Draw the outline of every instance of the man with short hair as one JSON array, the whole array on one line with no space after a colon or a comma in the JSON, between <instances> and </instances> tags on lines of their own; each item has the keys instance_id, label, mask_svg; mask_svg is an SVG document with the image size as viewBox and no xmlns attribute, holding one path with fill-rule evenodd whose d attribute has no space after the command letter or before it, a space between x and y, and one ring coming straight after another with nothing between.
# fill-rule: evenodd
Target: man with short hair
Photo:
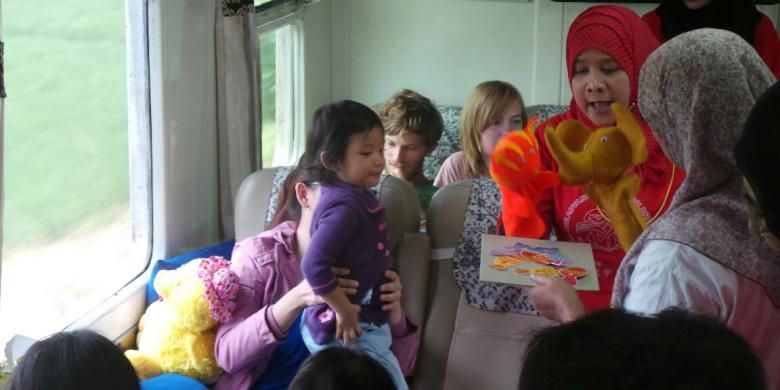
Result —
<instances>
[{"instance_id":1,"label":"man with short hair","mask_svg":"<svg viewBox=\"0 0 780 390\"><path fill-rule=\"evenodd\" d=\"M386 162L386 173L411 183L414 187L421 204L423 217L433 196L437 189L429 178L425 177L423 170L423 161L436 147L444 129L442 117L438 110L429 99L412 90L402 89L387 100L379 112L385 131L385 139L384 154Z\"/></svg>"}]
</instances>

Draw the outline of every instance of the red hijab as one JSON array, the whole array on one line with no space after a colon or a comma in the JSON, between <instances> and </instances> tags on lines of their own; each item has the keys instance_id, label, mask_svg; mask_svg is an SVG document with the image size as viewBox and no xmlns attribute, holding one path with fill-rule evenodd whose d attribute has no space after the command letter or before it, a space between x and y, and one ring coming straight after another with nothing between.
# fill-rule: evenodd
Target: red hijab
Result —
<instances>
[{"instance_id":1,"label":"red hijab","mask_svg":"<svg viewBox=\"0 0 780 390\"><path fill-rule=\"evenodd\" d=\"M649 127L642 117L637 105L639 71L646 59L660 45L657 39L637 14L626 8L613 5L599 5L587 9L574 20L568 32L566 50L566 58L568 77L570 85L574 74L574 61L585 49L595 49L605 52L614 58L629 77L630 85L629 105L641 125L647 141L648 153L648 160L636 169L644 181L665 180L670 164L662 152ZM572 96L568 111L545 122L538 127L543 130L548 124L554 127L562 120L576 118L592 129L598 128L579 107ZM543 133L537 133L538 139L543 140Z\"/></svg>"}]
</instances>

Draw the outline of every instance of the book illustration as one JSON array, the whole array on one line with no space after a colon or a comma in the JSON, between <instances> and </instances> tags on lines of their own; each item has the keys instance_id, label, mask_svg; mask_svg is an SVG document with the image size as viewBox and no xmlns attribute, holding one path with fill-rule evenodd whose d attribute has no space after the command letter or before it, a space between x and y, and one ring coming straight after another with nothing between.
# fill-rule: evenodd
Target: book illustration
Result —
<instances>
[{"instance_id":1,"label":"book illustration","mask_svg":"<svg viewBox=\"0 0 780 390\"><path fill-rule=\"evenodd\" d=\"M589 244L563 242L499 236L484 234L483 239L482 256L480 270L480 279L482 280L531 286L536 284L530 280L530 274L559 278L579 290L598 290L598 286L592 252Z\"/></svg>"},{"instance_id":2,"label":"book illustration","mask_svg":"<svg viewBox=\"0 0 780 390\"><path fill-rule=\"evenodd\" d=\"M498 248L490 251L491 256L496 256L493 264L489 265L492 269L504 271L517 266L513 271L518 275L526 275L531 273L543 276L562 278L566 282L573 286L577 286L577 281L588 274L586 269L579 267L569 267L573 262L562 254L558 248L553 248L539 247L528 245L519 242L509 247ZM523 263L531 263L539 265L535 268L529 269L519 267Z\"/></svg>"}]
</instances>

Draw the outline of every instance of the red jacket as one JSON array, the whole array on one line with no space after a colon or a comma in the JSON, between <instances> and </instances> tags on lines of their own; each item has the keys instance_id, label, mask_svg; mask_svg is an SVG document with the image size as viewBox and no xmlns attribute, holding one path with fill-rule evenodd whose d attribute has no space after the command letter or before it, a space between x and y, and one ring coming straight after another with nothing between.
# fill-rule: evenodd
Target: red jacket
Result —
<instances>
[{"instance_id":1,"label":"red jacket","mask_svg":"<svg viewBox=\"0 0 780 390\"><path fill-rule=\"evenodd\" d=\"M778 38L778 34L771 21L765 14L761 13L761 17L756 27L753 45L759 55L775 76L776 78L780 78L780 38ZM642 18L659 41L664 42L661 25L661 20L655 9L642 16Z\"/></svg>"}]
</instances>

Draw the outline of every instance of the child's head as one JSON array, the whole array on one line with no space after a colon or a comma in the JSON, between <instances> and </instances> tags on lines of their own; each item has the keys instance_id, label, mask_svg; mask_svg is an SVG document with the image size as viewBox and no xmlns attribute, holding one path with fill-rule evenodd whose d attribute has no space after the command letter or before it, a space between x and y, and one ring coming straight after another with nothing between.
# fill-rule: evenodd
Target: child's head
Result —
<instances>
[{"instance_id":1,"label":"child's head","mask_svg":"<svg viewBox=\"0 0 780 390\"><path fill-rule=\"evenodd\" d=\"M380 176L384 168L384 158L383 154L384 134L380 119L372 109L362 104L349 100L343 100L333 103L324 105L315 112L311 126L307 135L305 152L299 161L298 168L309 171L311 177L319 182L330 183L340 180L356 186L369 188L378 184Z\"/></svg>"},{"instance_id":2,"label":"child's head","mask_svg":"<svg viewBox=\"0 0 780 390\"><path fill-rule=\"evenodd\" d=\"M499 140L511 130L522 129L528 119L522 97L516 88L507 82L499 81L487 81L478 85L472 92L463 108L461 132L462 146L467 166L467 174L472 177L478 177L486 171L489 158Z\"/></svg>"},{"instance_id":3,"label":"child's head","mask_svg":"<svg viewBox=\"0 0 780 390\"><path fill-rule=\"evenodd\" d=\"M323 350L311 356L303 363L288 389L293 390L360 390L364 389L387 390L395 390L396 386L392 377L382 365L364 352L347 348L337 347L332 347Z\"/></svg>"},{"instance_id":4,"label":"child's head","mask_svg":"<svg viewBox=\"0 0 780 390\"><path fill-rule=\"evenodd\" d=\"M13 376L10 390L77 389L113 389L117 390L140 389L139 381L132 366L116 345L101 335L89 330L78 330L58 333L33 344L23 357Z\"/></svg>"},{"instance_id":5,"label":"child's head","mask_svg":"<svg viewBox=\"0 0 780 390\"><path fill-rule=\"evenodd\" d=\"M765 389L766 385L762 366L749 344L739 335L715 319L672 308L651 317L643 316L617 309L605 309L565 324L545 328L533 337L527 348L519 386L519 390L576 389L748 389Z\"/></svg>"},{"instance_id":6,"label":"child's head","mask_svg":"<svg viewBox=\"0 0 780 390\"><path fill-rule=\"evenodd\" d=\"M421 182L425 180L422 168L424 158L434 150L444 129L442 117L440 113L429 99L412 90L404 89L395 93L391 98L386 101L379 114L385 129L385 149L386 169L389 174L411 182Z\"/></svg>"},{"instance_id":7,"label":"child's head","mask_svg":"<svg viewBox=\"0 0 780 390\"><path fill-rule=\"evenodd\" d=\"M653 50L658 47L658 42L649 29L636 13L624 7L607 5L588 8L575 19L571 26L567 36L566 51L569 79L574 102L580 112L598 127L613 126L616 120L610 106L615 101L629 108L637 102L637 89L639 72L642 65Z\"/></svg>"}]
</instances>

